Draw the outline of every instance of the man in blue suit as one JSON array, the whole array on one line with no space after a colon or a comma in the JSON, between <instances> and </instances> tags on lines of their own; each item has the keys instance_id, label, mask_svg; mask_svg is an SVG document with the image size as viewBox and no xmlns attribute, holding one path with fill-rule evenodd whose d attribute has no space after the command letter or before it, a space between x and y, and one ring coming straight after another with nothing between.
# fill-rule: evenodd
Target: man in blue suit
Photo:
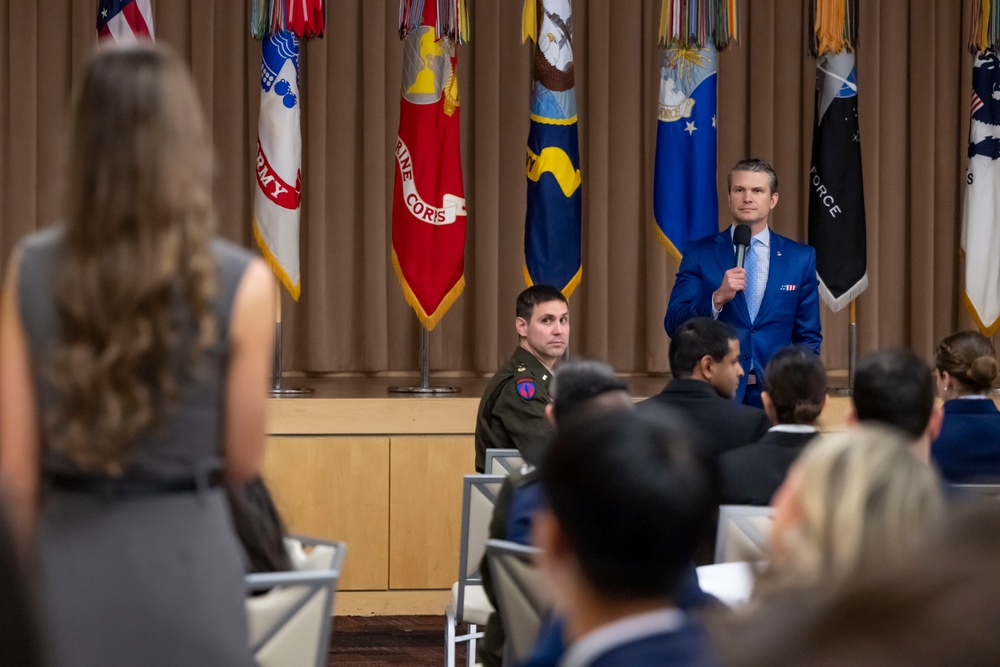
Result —
<instances>
[{"instance_id":1,"label":"man in blue suit","mask_svg":"<svg viewBox=\"0 0 1000 667\"><path fill-rule=\"evenodd\" d=\"M737 390L736 400L761 407L762 372L773 353L790 344L803 345L818 354L822 342L814 248L781 236L769 228L769 215L779 200L777 174L767 162L753 158L739 161L730 171L727 179L733 224L721 233L693 241L685 251L670 297L664 323L667 334L671 337L686 320L698 316L714 317L733 326L738 332L744 375ZM747 250L745 268L736 267L733 234L738 224L749 225L752 236L750 246Z\"/></svg>"}]
</instances>

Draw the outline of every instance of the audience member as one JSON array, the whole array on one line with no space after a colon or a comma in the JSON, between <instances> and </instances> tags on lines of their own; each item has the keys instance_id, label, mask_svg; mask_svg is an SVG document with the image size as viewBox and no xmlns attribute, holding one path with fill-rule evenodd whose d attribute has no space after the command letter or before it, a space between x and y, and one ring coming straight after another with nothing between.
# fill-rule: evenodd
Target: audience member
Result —
<instances>
[{"instance_id":1,"label":"audience member","mask_svg":"<svg viewBox=\"0 0 1000 667\"><path fill-rule=\"evenodd\" d=\"M855 372L853 395L853 410L848 416L848 423L878 422L903 431L911 442L911 450L920 460L929 461L930 442L936 438L940 428L942 412L935 405L934 381L930 367L912 351L902 348L891 348L870 353L860 361Z\"/></svg>"},{"instance_id":2,"label":"audience member","mask_svg":"<svg viewBox=\"0 0 1000 667\"><path fill-rule=\"evenodd\" d=\"M266 392L273 351L274 279L265 263L240 247L212 237L212 142L186 65L162 46L147 44L100 48L87 62L72 114L65 224L35 233L22 242L9 263L0 318L0 479L22 549L38 544L31 564L38 570L46 643L53 665L250 665L241 555L221 484L242 484L259 474L265 444Z\"/></svg>"},{"instance_id":3,"label":"audience member","mask_svg":"<svg viewBox=\"0 0 1000 667\"><path fill-rule=\"evenodd\" d=\"M826 373L818 357L810 350L800 347L786 347L771 356L765 371L767 389L761 395L765 413L774 425L758 442L723 453L720 459L720 470L722 482L722 500L723 504L768 505L774 493L782 483L791 465L816 433L815 423L825 406L827 385Z\"/></svg>"},{"instance_id":4,"label":"audience member","mask_svg":"<svg viewBox=\"0 0 1000 667\"><path fill-rule=\"evenodd\" d=\"M677 328L670 342L669 361L673 378L661 392L640 404L640 410L653 405L674 407L684 412L703 433L718 454L759 440L767 431L771 424L763 410L733 401L743 370L740 360L740 346L736 330L727 323L707 317L696 317L686 321Z\"/></svg>"},{"instance_id":5,"label":"audience member","mask_svg":"<svg viewBox=\"0 0 1000 667\"><path fill-rule=\"evenodd\" d=\"M615 376L613 369L605 363L584 359L575 359L561 363L551 382L553 401L545 407L545 415L553 428L579 418L613 409L632 409L633 404L626 384ZM513 473L504 481L495 504L490 527L490 537L530 545L531 517L543 502L536 466L527 463L520 471ZM482 641L477 643L478 662L486 667L501 665L505 636L499 615L494 613L487 624ZM491 572L484 556L481 567L484 588L495 609L496 605Z\"/></svg>"},{"instance_id":6,"label":"audience member","mask_svg":"<svg viewBox=\"0 0 1000 667\"><path fill-rule=\"evenodd\" d=\"M547 285L534 285L521 292L517 299L515 326L520 341L511 358L503 364L486 386L479 405L475 430L476 472L484 472L486 449L518 449L528 462L537 463L544 440L549 435L550 425L545 415L545 408L549 403L549 388L554 369L569 345L570 325L567 300L559 290Z\"/></svg>"},{"instance_id":7,"label":"audience member","mask_svg":"<svg viewBox=\"0 0 1000 667\"><path fill-rule=\"evenodd\" d=\"M4 512L0 506L0 665L23 667L41 667L46 664L44 647L39 629L36 605L30 593L29 580L22 561L18 556L18 551Z\"/></svg>"},{"instance_id":8,"label":"audience member","mask_svg":"<svg viewBox=\"0 0 1000 667\"><path fill-rule=\"evenodd\" d=\"M938 345L935 361L937 388L944 405L940 433L931 446L931 455L945 480L954 483L1000 481L1000 412L989 395L998 376L998 365L993 348L988 338L975 331L962 331L947 337Z\"/></svg>"},{"instance_id":9,"label":"audience member","mask_svg":"<svg viewBox=\"0 0 1000 667\"><path fill-rule=\"evenodd\" d=\"M913 456L904 437L895 430L874 426L859 426L849 431L818 439L807 447L792 467L783 485L773 497L774 519L770 538L771 562L754 595L784 588L835 588L875 565L894 562L927 531L936 527L944 511L941 486L933 470Z\"/></svg>"},{"instance_id":10,"label":"audience member","mask_svg":"<svg viewBox=\"0 0 1000 667\"><path fill-rule=\"evenodd\" d=\"M694 436L678 416L654 411L641 415L616 410L560 428L540 470L549 506L536 514L532 531L542 551L538 564L551 585L558 609L565 615L569 646L560 664L588 667L714 664L702 628L674 603L678 586L687 571L704 526L717 502L716 478L710 459L693 448Z\"/></svg>"},{"instance_id":11,"label":"audience member","mask_svg":"<svg viewBox=\"0 0 1000 667\"><path fill-rule=\"evenodd\" d=\"M881 667L894 664L915 667L994 665L1000 655L1000 636L995 627L1000 614L1000 572L995 559L1000 550L1000 506L994 501L981 500L967 505L958 505L939 530L929 530L915 550L893 563L877 564L835 591L796 590L776 598L742 619L728 619L713 631L729 667L843 667Z\"/></svg>"}]
</instances>

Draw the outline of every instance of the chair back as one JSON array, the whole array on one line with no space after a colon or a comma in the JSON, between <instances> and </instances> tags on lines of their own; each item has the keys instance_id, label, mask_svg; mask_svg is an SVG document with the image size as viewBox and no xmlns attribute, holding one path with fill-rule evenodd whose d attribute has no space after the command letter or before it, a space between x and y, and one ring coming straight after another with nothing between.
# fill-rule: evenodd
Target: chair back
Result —
<instances>
[{"instance_id":1,"label":"chair back","mask_svg":"<svg viewBox=\"0 0 1000 667\"><path fill-rule=\"evenodd\" d=\"M518 449L504 449L492 448L486 450L484 470L486 474L506 476L520 469L524 462L523 456Z\"/></svg>"},{"instance_id":2,"label":"chair back","mask_svg":"<svg viewBox=\"0 0 1000 667\"><path fill-rule=\"evenodd\" d=\"M739 561L747 561L754 562L767 559L768 538L774 510L768 506L721 505L719 509L719 516L714 563L719 563Z\"/></svg>"},{"instance_id":3,"label":"chair back","mask_svg":"<svg viewBox=\"0 0 1000 667\"><path fill-rule=\"evenodd\" d=\"M346 551L346 544L342 542L327 542L306 538L286 539L286 546L297 570L285 572L247 574L244 579L248 591L268 590L264 595L249 596L246 601L251 650L257 665L264 667L280 667L295 665L322 667L326 665L334 599ZM302 548L303 543L314 546L309 554Z\"/></svg>"},{"instance_id":4,"label":"chair back","mask_svg":"<svg viewBox=\"0 0 1000 667\"><path fill-rule=\"evenodd\" d=\"M506 475L495 475L472 474L463 476L463 498L458 587L456 599L456 618L458 622L464 622L462 616L465 604L465 590L467 586L477 586L482 584L481 573L479 569L489 534L489 525L499 491Z\"/></svg>"},{"instance_id":5,"label":"chair back","mask_svg":"<svg viewBox=\"0 0 1000 667\"><path fill-rule=\"evenodd\" d=\"M996 500L1000 500L1000 484L955 484L952 488L961 493L972 494Z\"/></svg>"},{"instance_id":6,"label":"chair back","mask_svg":"<svg viewBox=\"0 0 1000 667\"><path fill-rule=\"evenodd\" d=\"M551 606L551 601L543 578L534 563L533 558L539 552L538 548L501 540L489 539L486 545L486 555L493 578L497 606L506 637L505 664L508 660L516 664L522 664L530 657L538 636L543 618Z\"/></svg>"}]
</instances>

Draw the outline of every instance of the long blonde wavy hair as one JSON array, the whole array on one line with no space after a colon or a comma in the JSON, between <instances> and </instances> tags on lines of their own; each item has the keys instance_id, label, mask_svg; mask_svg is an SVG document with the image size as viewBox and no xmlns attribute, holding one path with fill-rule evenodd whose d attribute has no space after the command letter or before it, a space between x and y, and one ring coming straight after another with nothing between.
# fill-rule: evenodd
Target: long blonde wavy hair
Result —
<instances>
[{"instance_id":1,"label":"long blonde wavy hair","mask_svg":"<svg viewBox=\"0 0 1000 667\"><path fill-rule=\"evenodd\" d=\"M789 474L797 476L790 501L797 504L798 521L779 538L783 542L776 551L783 557L773 565L764 581L764 589L789 587L835 586L873 566L896 560L923 535L937 527L945 511L941 483L933 468L915 458L902 434L882 427L865 425L839 434L824 437L805 448Z\"/></svg>"},{"instance_id":2,"label":"long blonde wavy hair","mask_svg":"<svg viewBox=\"0 0 1000 667\"><path fill-rule=\"evenodd\" d=\"M99 49L91 58L74 101L68 171L65 236L54 280L61 332L48 374L58 398L46 417L49 442L83 468L120 475L139 437L150 430L179 398L179 378L193 375L216 334L213 310L216 282L210 241L214 226L212 203L213 158L210 140L193 82L181 60L160 46L145 45Z\"/></svg>"}]
</instances>

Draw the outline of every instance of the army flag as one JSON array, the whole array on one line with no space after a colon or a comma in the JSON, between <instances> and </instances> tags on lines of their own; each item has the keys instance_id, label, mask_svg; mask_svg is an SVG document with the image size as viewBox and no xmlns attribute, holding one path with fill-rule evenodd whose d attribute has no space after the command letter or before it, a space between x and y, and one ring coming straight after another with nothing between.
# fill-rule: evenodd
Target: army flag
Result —
<instances>
[{"instance_id":1,"label":"army flag","mask_svg":"<svg viewBox=\"0 0 1000 667\"><path fill-rule=\"evenodd\" d=\"M109 40L118 44L134 43L139 39L154 40L153 17L151 0L100 0L98 4L97 31L99 41Z\"/></svg>"},{"instance_id":2,"label":"army flag","mask_svg":"<svg viewBox=\"0 0 1000 667\"><path fill-rule=\"evenodd\" d=\"M657 235L669 253L679 262L688 242L718 232L718 197L716 185L717 161L717 51L710 43L705 49L692 46L676 46L662 50L658 106L656 147L654 173L654 212Z\"/></svg>"},{"instance_id":3,"label":"army flag","mask_svg":"<svg viewBox=\"0 0 1000 667\"><path fill-rule=\"evenodd\" d=\"M968 310L984 335L991 335L1000 329L1000 209L1000 101L996 97L995 91L1000 90L1000 56L993 45L976 54L972 78L971 113L961 244L965 259L965 290L964 301Z\"/></svg>"},{"instance_id":4,"label":"army flag","mask_svg":"<svg viewBox=\"0 0 1000 667\"><path fill-rule=\"evenodd\" d=\"M654 171L653 202L656 235L672 257L679 262L688 242L718 232L717 153L717 53L738 40L739 26L737 0L662 0L659 35L661 55L657 113L657 132Z\"/></svg>"},{"instance_id":5,"label":"army flag","mask_svg":"<svg viewBox=\"0 0 1000 667\"><path fill-rule=\"evenodd\" d=\"M400 0L400 30L404 48L399 130L394 150L395 180L392 220L392 261L406 300L426 330L432 330L464 289L464 254L467 224L459 140L459 101L456 45L467 40L468 24L463 0Z\"/></svg>"},{"instance_id":6,"label":"army flag","mask_svg":"<svg viewBox=\"0 0 1000 667\"><path fill-rule=\"evenodd\" d=\"M809 243L816 249L816 267L822 300L834 312L841 310L866 289L868 282L866 270L866 230L860 137L858 117L858 89L854 52L844 50L838 53L826 53L818 57L816 63L816 93L811 166L809 176Z\"/></svg>"},{"instance_id":7,"label":"army flag","mask_svg":"<svg viewBox=\"0 0 1000 667\"><path fill-rule=\"evenodd\" d=\"M582 232L582 200L572 39L571 0L525 0L523 10L522 43L530 38L534 41L532 85L530 99L530 124L526 155L527 205L524 239L526 285L547 284L559 289L568 299L582 278L581 240Z\"/></svg>"},{"instance_id":8,"label":"army flag","mask_svg":"<svg viewBox=\"0 0 1000 667\"><path fill-rule=\"evenodd\" d=\"M299 39L294 33L283 30L262 38L261 97L255 165L256 182L253 213L253 230L255 238L264 258L294 299L298 300L300 293L299 246L299 228L301 177L301 147L299 81L298 77Z\"/></svg>"}]
</instances>

